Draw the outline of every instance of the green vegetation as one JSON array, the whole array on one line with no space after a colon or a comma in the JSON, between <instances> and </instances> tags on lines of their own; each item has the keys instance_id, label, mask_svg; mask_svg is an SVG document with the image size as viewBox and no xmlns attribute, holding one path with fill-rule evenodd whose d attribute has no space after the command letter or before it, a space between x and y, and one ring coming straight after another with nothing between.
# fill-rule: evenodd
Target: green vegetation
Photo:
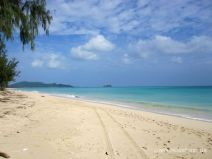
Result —
<instances>
[{"instance_id":1,"label":"green vegetation","mask_svg":"<svg viewBox=\"0 0 212 159\"><path fill-rule=\"evenodd\" d=\"M48 28L52 19L51 14L50 16L50 11L46 9L46 0L0 0L0 87L2 91L8 86L8 82L13 81L19 73L16 69L18 62L15 58L9 60L6 54L5 44L6 40L12 40L14 35L19 34L20 39L21 43L22 41L23 49L26 44L30 44L32 50L36 47L34 42L35 38L38 34L39 28L40 25L48 35Z\"/></svg>"},{"instance_id":2,"label":"green vegetation","mask_svg":"<svg viewBox=\"0 0 212 159\"><path fill-rule=\"evenodd\" d=\"M0 0L0 40L3 41L10 39L13 39L13 36L14 32L19 34L20 39L23 45L23 46L30 43L31 49L34 49L35 45L34 42L35 38L38 34L38 30L39 26L42 26L47 35L48 33L48 26L49 26L52 19L50 15L50 11L46 9L46 1L44 0Z\"/></svg>"},{"instance_id":3,"label":"green vegetation","mask_svg":"<svg viewBox=\"0 0 212 159\"><path fill-rule=\"evenodd\" d=\"M19 72L19 71L16 70L16 67L18 63L18 61L14 58L10 60L8 58L6 54L5 45L0 40L0 90L4 90L8 85L9 80L10 81L14 81L15 77L18 76Z\"/></svg>"},{"instance_id":4,"label":"green vegetation","mask_svg":"<svg viewBox=\"0 0 212 159\"><path fill-rule=\"evenodd\" d=\"M22 81L24 82L20 82L12 84L8 87L13 88L19 88L34 87L74 87L70 85L60 84L52 83L48 84L40 82L28 82Z\"/></svg>"}]
</instances>

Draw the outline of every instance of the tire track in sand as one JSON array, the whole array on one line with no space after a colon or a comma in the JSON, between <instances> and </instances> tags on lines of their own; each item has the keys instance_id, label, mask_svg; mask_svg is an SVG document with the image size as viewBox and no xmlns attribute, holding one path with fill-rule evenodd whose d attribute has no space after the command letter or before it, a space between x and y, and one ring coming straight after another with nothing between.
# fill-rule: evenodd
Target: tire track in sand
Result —
<instances>
[{"instance_id":1,"label":"tire track in sand","mask_svg":"<svg viewBox=\"0 0 212 159\"><path fill-rule=\"evenodd\" d=\"M107 148L109 152L108 151L108 155L109 155L111 159L114 159L114 154L111 142L110 141L108 133L104 123L101 117L97 111L96 108L93 108L98 118L103 129L104 134L106 143L107 144Z\"/></svg>"},{"instance_id":2,"label":"tire track in sand","mask_svg":"<svg viewBox=\"0 0 212 159\"><path fill-rule=\"evenodd\" d=\"M129 134L117 120L110 114L106 111L102 109L100 110L104 111L113 121L114 122L120 127L120 128L125 135L132 144L137 151L140 155L141 159L148 159L148 158L144 151L142 150L141 149L134 140Z\"/></svg>"}]
</instances>

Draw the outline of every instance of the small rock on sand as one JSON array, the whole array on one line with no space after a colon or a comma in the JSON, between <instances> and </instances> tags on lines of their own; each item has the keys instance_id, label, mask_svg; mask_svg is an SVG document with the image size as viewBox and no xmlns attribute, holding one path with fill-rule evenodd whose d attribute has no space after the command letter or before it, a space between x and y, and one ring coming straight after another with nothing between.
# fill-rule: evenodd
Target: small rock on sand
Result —
<instances>
[{"instance_id":1,"label":"small rock on sand","mask_svg":"<svg viewBox=\"0 0 212 159\"><path fill-rule=\"evenodd\" d=\"M5 153L0 151L0 156L5 158L9 158L10 156L9 155Z\"/></svg>"}]
</instances>

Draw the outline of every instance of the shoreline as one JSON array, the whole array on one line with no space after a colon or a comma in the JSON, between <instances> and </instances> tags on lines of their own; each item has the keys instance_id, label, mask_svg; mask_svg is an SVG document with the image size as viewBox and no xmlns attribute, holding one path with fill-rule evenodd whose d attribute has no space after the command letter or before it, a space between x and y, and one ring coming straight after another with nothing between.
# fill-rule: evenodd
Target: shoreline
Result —
<instances>
[{"instance_id":1,"label":"shoreline","mask_svg":"<svg viewBox=\"0 0 212 159\"><path fill-rule=\"evenodd\" d=\"M72 95L66 94L57 94L45 93L37 91L24 91L15 89L11 89L11 90L21 92L29 92L43 94L58 97L74 100L84 101L86 102L90 102L98 104L103 104L107 105L112 106L123 108L130 109L134 110L147 112L152 113L163 115L164 115L182 118L184 119L188 119L192 120L205 122L212 123L212 121L211 119L203 118L199 118L190 116L186 114L177 114L170 112L161 112L157 111L145 110L145 108L139 108L139 107L132 104L133 105L128 104L128 105L123 103L119 103L108 101L104 101L89 99L85 99L80 97L73 94Z\"/></svg>"},{"instance_id":2,"label":"shoreline","mask_svg":"<svg viewBox=\"0 0 212 159\"><path fill-rule=\"evenodd\" d=\"M78 159L82 158L91 159L95 158L104 159L112 158L115 159L134 159L138 158L155 159L169 159L190 158L197 159L201 158L206 159L210 159L212 154L212 123L188 119L142 111L138 110L115 106L109 104L97 103L75 99L69 99L60 97L52 96L48 94L27 92L8 91L10 92L0 93L0 151L7 153L13 159L19 159L26 158L31 159L42 158L61 159L74 158Z\"/></svg>"},{"instance_id":3,"label":"shoreline","mask_svg":"<svg viewBox=\"0 0 212 159\"><path fill-rule=\"evenodd\" d=\"M111 102L103 101L90 100L88 99L76 98L66 97L69 99L77 100L82 101L94 103L99 104L103 104L111 106L115 106L116 107L130 109L143 112L155 113L156 114L164 115L182 118L185 119L195 120L205 122L212 123L212 120L198 118L192 117L188 117L182 114L182 115L175 114L169 113L160 112L154 111L149 110L149 111L135 106L131 105L120 104ZM63 98L67 98L65 97L55 95L51 95L54 96ZM48 95L50 95L49 93Z\"/></svg>"}]
</instances>

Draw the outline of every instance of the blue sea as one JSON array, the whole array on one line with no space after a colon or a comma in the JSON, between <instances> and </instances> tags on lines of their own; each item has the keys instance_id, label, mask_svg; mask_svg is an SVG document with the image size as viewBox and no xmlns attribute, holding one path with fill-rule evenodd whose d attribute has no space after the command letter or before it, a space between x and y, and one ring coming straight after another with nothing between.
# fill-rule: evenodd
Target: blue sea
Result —
<instances>
[{"instance_id":1,"label":"blue sea","mask_svg":"<svg viewBox=\"0 0 212 159\"><path fill-rule=\"evenodd\" d=\"M111 103L115 105L152 112L177 116L199 120L203 120L205 121L212 122L212 86L203 86L195 87L191 86L185 87L181 87L176 86L172 87L168 86L164 87L155 86L153 87L146 86L142 87L108 87L82 88L20 88L17 90L30 91L35 91L68 98L75 98L85 100L91 100L96 102Z\"/></svg>"}]
</instances>

